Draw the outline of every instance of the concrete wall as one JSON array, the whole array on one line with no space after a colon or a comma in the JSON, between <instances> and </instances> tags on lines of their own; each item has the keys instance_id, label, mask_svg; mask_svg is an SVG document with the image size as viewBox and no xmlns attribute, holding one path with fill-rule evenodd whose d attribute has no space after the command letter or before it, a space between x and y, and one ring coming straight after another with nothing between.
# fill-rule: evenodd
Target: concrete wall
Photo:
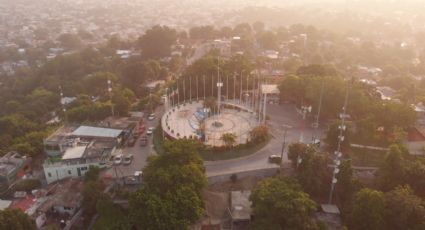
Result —
<instances>
[{"instance_id":1,"label":"concrete wall","mask_svg":"<svg viewBox=\"0 0 425 230\"><path fill-rule=\"evenodd\" d=\"M207 176L208 182L208 184L212 184L230 181L230 177L234 174L236 175L238 179L241 179L247 177L254 177L261 178L270 177L276 175L279 171L280 167L278 166L274 166L276 167L266 168L256 169L245 171L226 173L218 175L211 176Z\"/></svg>"}]
</instances>

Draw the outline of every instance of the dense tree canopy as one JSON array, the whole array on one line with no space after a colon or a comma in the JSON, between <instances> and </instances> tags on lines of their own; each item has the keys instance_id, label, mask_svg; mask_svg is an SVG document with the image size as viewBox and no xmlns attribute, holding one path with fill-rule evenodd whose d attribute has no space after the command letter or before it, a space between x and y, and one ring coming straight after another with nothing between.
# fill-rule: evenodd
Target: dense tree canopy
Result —
<instances>
[{"instance_id":1,"label":"dense tree canopy","mask_svg":"<svg viewBox=\"0 0 425 230\"><path fill-rule=\"evenodd\" d=\"M189 225L198 220L201 216L204 210L204 206L201 194L201 190L206 184L206 180L202 161L198 154L200 144L191 140L177 140L179 141L166 142L164 148L165 154L150 159L148 164L143 171L145 186L132 195L130 201L130 210L132 221L141 229L188 229Z\"/></svg>"},{"instance_id":2,"label":"dense tree canopy","mask_svg":"<svg viewBox=\"0 0 425 230\"><path fill-rule=\"evenodd\" d=\"M35 223L35 221L30 218L30 217L20 210L7 208L7 209L0 211L0 230L12 230L10 229L19 230L33 230L37 229Z\"/></svg>"},{"instance_id":3,"label":"dense tree canopy","mask_svg":"<svg viewBox=\"0 0 425 230\"><path fill-rule=\"evenodd\" d=\"M369 189L361 189L355 196L354 200L354 204L351 215L350 220L351 225L350 229L357 230L369 229L372 230L382 230L384 226L384 217L385 201L384 194L381 192Z\"/></svg>"},{"instance_id":4,"label":"dense tree canopy","mask_svg":"<svg viewBox=\"0 0 425 230\"><path fill-rule=\"evenodd\" d=\"M173 29L166 26L161 26L157 25L146 31L144 35L139 39L141 50L142 48L142 56L147 59L152 58L160 58L170 56L171 51L171 47L175 42L177 38L177 32Z\"/></svg>"},{"instance_id":5,"label":"dense tree canopy","mask_svg":"<svg viewBox=\"0 0 425 230\"><path fill-rule=\"evenodd\" d=\"M288 178L271 178L261 181L253 191L250 198L253 204L253 213L254 217L253 225L253 229L268 229L272 230L285 229L297 229L301 230L306 229L316 229L316 224L312 219L316 206L315 202L310 199L308 194L304 193L296 182Z\"/></svg>"}]
</instances>

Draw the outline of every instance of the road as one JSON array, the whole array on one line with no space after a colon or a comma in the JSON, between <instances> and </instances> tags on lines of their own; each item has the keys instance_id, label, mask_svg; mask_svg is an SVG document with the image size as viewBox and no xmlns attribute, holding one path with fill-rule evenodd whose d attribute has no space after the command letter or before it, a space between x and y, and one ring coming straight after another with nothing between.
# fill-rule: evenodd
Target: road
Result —
<instances>
[{"instance_id":1,"label":"road","mask_svg":"<svg viewBox=\"0 0 425 230\"><path fill-rule=\"evenodd\" d=\"M148 136L148 146L140 146L140 137L137 141L134 146L130 147L126 147L122 149L122 154L133 154L134 158L130 165L123 165L113 166L107 170L107 174L108 174L114 177L119 176L117 177L122 177L134 175L134 172L142 170L145 165L147 164L147 160L149 156L156 154L153 147L153 135ZM150 127L157 127L164 111L164 107L160 105L155 111L156 116L155 120L151 121L145 119L145 123L146 129ZM141 135L145 135L145 133Z\"/></svg>"},{"instance_id":2,"label":"road","mask_svg":"<svg viewBox=\"0 0 425 230\"><path fill-rule=\"evenodd\" d=\"M269 163L268 158L271 154L280 155L282 147L286 128L286 137L287 147L290 143L300 141L301 133L303 133L303 143L310 143L315 132L307 122L303 120L301 115L297 113L293 105L286 104L284 105L267 105L267 112L270 119L268 122L272 138L266 146L254 154L244 157L235 159L219 161L206 161L205 164L207 176L213 176L225 174L229 174L246 170L250 170L271 167L275 167L275 165ZM116 174L120 177L133 175L135 171L142 170L147 163L147 158L151 155L155 154L153 149L152 136L150 136L148 146L144 147L140 146L140 138L133 147L127 147L123 149L123 153L130 153L134 155L133 161L129 166L121 165L109 169L108 173L114 177ZM156 127L164 111L164 107L161 106L155 110L156 118L154 121L146 121L146 127ZM323 137L324 130L322 126L317 132L319 137ZM286 151L283 157L283 163L288 162Z\"/></svg>"},{"instance_id":3,"label":"road","mask_svg":"<svg viewBox=\"0 0 425 230\"><path fill-rule=\"evenodd\" d=\"M254 154L241 158L223 161L205 162L207 176L213 176L233 173L247 170L264 168L276 166L268 162L268 157L273 154L277 155L281 154L285 131L287 129L286 140L287 143L298 142L302 133L304 143L310 143L314 134L318 133L318 137L323 137L324 130L323 127L319 128L316 133L303 119L301 115L297 113L294 106L284 104L286 105L267 105L268 116L271 118L268 122L272 138L266 146ZM284 163L288 161L286 151L283 157ZM291 129L286 127L291 126Z\"/></svg>"},{"instance_id":4,"label":"road","mask_svg":"<svg viewBox=\"0 0 425 230\"><path fill-rule=\"evenodd\" d=\"M193 54L190 58L187 59L187 66L189 66L193 64L196 61L201 58L205 56L209 50L210 43L203 43L199 45L198 45L195 50Z\"/></svg>"}]
</instances>

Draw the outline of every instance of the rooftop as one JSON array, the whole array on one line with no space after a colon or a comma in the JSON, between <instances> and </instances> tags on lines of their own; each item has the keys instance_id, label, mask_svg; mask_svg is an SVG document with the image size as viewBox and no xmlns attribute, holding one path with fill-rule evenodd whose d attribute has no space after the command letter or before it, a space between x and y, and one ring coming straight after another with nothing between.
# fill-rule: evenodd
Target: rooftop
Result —
<instances>
[{"instance_id":1,"label":"rooftop","mask_svg":"<svg viewBox=\"0 0 425 230\"><path fill-rule=\"evenodd\" d=\"M47 136L46 141L51 142L59 142L67 138L77 127L73 126L63 126L59 128L53 133L48 137Z\"/></svg>"},{"instance_id":2,"label":"rooftop","mask_svg":"<svg viewBox=\"0 0 425 230\"><path fill-rule=\"evenodd\" d=\"M334 214L339 215L340 213L339 208L335 205L327 204L323 204L322 203L321 208L323 211L324 212L328 214Z\"/></svg>"},{"instance_id":3,"label":"rooftop","mask_svg":"<svg viewBox=\"0 0 425 230\"><path fill-rule=\"evenodd\" d=\"M64 154L62 158L62 160L66 160L73 159L82 158L85 152L87 146L75 146L77 147L69 148L67 149Z\"/></svg>"},{"instance_id":4,"label":"rooftop","mask_svg":"<svg viewBox=\"0 0 425 230\"><path fill-rule=\"evenodd\" d=\"M249 199L250 195L251 195L251 191L231 191L231 210L232 220L235 221L239 221L250 220L251 218L252 209L251 207L252 203Z\"/></svg>"},{"instance_id":5,"label":"rooftop","mask_svg":"<svg viewBox=\"0 0 425 230\"><path fill-rule=\"evenodd\" d=\"M90 137L98 137L103 138L101 137L108 138L117 138L123 131L124 130L105 128L96 127L86 126L81 126L74 131L73 131L71 135L73 136Z\"/></svg>"},{"instance_id":6,"label":"rooftop","mask_svg":"<svg viewBox=\"0 0 425 230\"><path fill-rule=\"evenodd\" d=\"M262 93L271 94L279 94L280 92L280 90L279 90L277 85L275 84L263 84L262 83L261 88Z\"/></svg>"}]
</instances>

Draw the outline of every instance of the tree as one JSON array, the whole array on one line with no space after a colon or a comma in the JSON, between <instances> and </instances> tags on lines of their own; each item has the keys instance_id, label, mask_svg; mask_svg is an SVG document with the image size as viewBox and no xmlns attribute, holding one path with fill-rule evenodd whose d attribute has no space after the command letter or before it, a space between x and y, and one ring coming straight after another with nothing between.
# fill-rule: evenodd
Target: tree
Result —
<instances>
[{"instance_id":1,"label":"tree","mask_svg":"<svg viewBox=\"0 0 425 230\"><path fill-rule=\"evenodd\" d=\"M269 136L269 131L267 126L265 125L260 125L254 128L250 131L250 141L253 143L260 143L266 141Z\"/></svg>"},{"instance_id":2,"label":"tree","mask_svg":"<svg viewBox=\"0 0 425 230\"><path fill-rule=\"evenodd\" d=\"M384 161L380 167L378 171L378 183L383 190L384 191L388 191L403 183L405 175L405 171L403 165L404 160L402 156L402 151L398 145L391 145L389 151L386 156Z\"/></svg>"},{"instance_id":3,"label":"tree","mask_svg":"<svg viewBox=\"0 0 425 230\"><path fill-rule=\"evenodd\" d=\"M155 59L165 57L170 55L171 51L171 47L175 42L177 38L177 32L173 29L166 26L161 26L157 25L146 31L144 35L139 39L140 46L142 50L142 56L148 59L151 58Z\"/></svg>"},{"instance_id":4,"label":"tree","mask_svg":"<svg viewBox=\"0 0 425 230\"><path fill-rule=\"evenodd\" d=\"M295 143L293 143L288 146L288 159L291 160L293 168L296 168L298 161L301 157L307 150L307 145L303 143L297 142Z\"/></svg>"},{"instance_id":5,"label":"tree","mask_svg":"<svg viewBox=\"0 0 425 230\"><path fill-rule=\"evenodd\" d=\"M120 90L116 90L113 94L112 98L112 102L114 107L115 114L119 116L125 116L128 114L131 104L129 99L122 94L124 93Z\"/></svg>"},{"instance_id":6,"label":"tree","mask_svg":"<svg viewBox=\"0 0 425 230\"><path fill-rule=\"evenodd\" d=\"M259 182L252 192L250 199L252 202L254 220L252 224L254 229L268 229L272 230L279 229L297 229L301 230L306 229L314 229L315 223L311 220L316 209L316 203L309 198L309 195L303 192L300 187L294 180L287 178L270 178Z\"/></svg>"},{"instance_id":7,"label":"tree","mask_svg":"<svg viewBox=\"0 0 425 230\"><path fill-rule=\"evenodd\" d=\"M201 191L206 184L205 171L202 160L198 154L201 144L193 140L178 140L171 142L165 142L164 147L164 154L159 156L149 158L148 164L144 169L144 184L143 188L132 194L130 198L130 211L132 220L139 229L186 229L200 218L204 210L204 203L201 195Z\"/></svg>"},{"instance_id":8,"label":"tree","mask_svg":"<svg viewBox=\"0 0 425 230\"><path fill-rule=\"evenodd\" d=\"M354 204L350 218L350 229L357 230L362 230L366 229L373 230L379 230L384 229L384 217L385 201L383 193L375 190L368 189L363 189L356 193L354 200Z\"/></svg>"},{"instance_id":9,"label":"tree","mask_svg":"<svg viewBox=\"0 0 425 230\"><path fill-rule=\"evenodd\" d=\"M121 207L113 203L111 199L107 197L102 197L102 199L99 199L96 206L96 210L100 217L96 222L93 228L95 230L126 230L131 229L131 223L129 220L128 216Z\"/></svg>"},{"instance_id":10,"label":"tree","mask_svg":"<svg viewBox=\"0 0 425 230\"><path fill-rule=\"evenodd\" d=\"M385 229L390 230L407 229L411 229L413 230L418 229L422 229L425 225L425 208L424 203L421 198L413 194L413 190L408 186L402 187L400 186L385 194L385 219L386 225Z\"/></svg>"},{"instance_id":11,"label":"tree","mask_svg":"<svg viewBox=\"0 0 425 230\"><path fill-rule=\"evenodd\" d=\"M312 147L308 147L305 152L302 153L300 159L302 160L297 169L297 174L296 176L304 191L308 193L314 195L318 195L324 191L323 187L328 185L323 182L328 181L325 179L329 178L327 168L327 160L324 154L321 154Z\"/></svg>"},{"instance_id":12,"label":"tree","mask_svg":"<svg viewBox=\"0 0 425 230\"><path fill-rule=\"evenodd\" d=\"M330 146L331 150L336 150L338 146L340 131L341 121L334 121L329 127L329 128L326 135L326 141ZM341 143L341 148L345 149L350 147L351 127L352 126L346 123L345 124L346 128L342 133L344 137L344 139Z\"/></svg>"},{"instance_id":13,"label":"tree","mask_svg":"<svg viewBox=\"0 0 425 230\"><path fill-rule=\"evenodd\" d=\"M252 24L252 28L254 29L257 34L258 34L264 31L265 25L264 23L260 21L257 21Z\"/></svg>"},{"instance_id":14,"label":"tree","mask_svg":"<svg viewBox=\"0 0 425 230\"><path fill-rule=\"evenodd\" d=\"M82 195L83 195L82 206L84 209L85 214L89 217L90 217L94 215L96 212L96 207L99 200L102 199L103 195L103 185L99 180L98 182L99 174L100 172L98 167L90 167L88 172L86 173Z\"/></svg>"},{"instance_id":15,"label":"tree","mask_svg":"<svg viewBox=\"0 0 425 230\"><path fill-rule=\"evenodd\" d=\"M236 142L236 135L233 133L225 133L220 137L220 141L221 140L225 143L226 147L230 147L229 148L233 146Z\"/></svg>"},{"instance_id":16,"label":"tree","mask_svg":"<svg viewBox=\"0 0 425 230\"><path fill-rule=\"evenodd\" d=\"M340 163L342 164L339 166L340 171L339 172L336 176L338 182L336 185L336 191L338 195L339 199L344 207L349 205L354 195L358 190L360 186L358 181L353 178L353 171L351 163L351 160L344 160Z\"/></svg>"},{"instance_id":17,"label":"tree","mask_svg":"<svg viewBox=\"0 0 425 230\"><path fill-rule=\"evenodd\" d=\"M275 34L271 31L267 31L262 33L261 33L258 38L258 42L261 46L264 49L268 49L273 50L277 48L278 48L277 38Z\"/></svg>"},{"instance_id":18,"label":"tree","mask_svg":"<svg viewBox=\"0 0 425 230\"><path fill-rule=\"evenodd\" d=\"M28 230L37 229L34 220L33 220L26 214L20 210L7 208L7 209L0 211L0 230Z\"/></svg>"},{"instance_id":19,"label":"tree","mask_svg":"<svg viewBox=\"0 0 425 230\"><path fill-rule=\"evenodd\" d=\"M192 39L214 39L217 33L213 26L210 25L206 26L192 27L189 32L191 40Z\"/></svg>"},{"instance_id":20,"label":"tree","mask_svg":"<svg viewBox=\"0 0 425 230\"><path fill-rule=\"evenodd\" d=\"M78 36L78 35L66 33L61 35L60 35L58 39L61 43L62 46L66 49L71 49L69 50L80 48L82 44L80 39Z\"/></svg>"}]
</instances>

